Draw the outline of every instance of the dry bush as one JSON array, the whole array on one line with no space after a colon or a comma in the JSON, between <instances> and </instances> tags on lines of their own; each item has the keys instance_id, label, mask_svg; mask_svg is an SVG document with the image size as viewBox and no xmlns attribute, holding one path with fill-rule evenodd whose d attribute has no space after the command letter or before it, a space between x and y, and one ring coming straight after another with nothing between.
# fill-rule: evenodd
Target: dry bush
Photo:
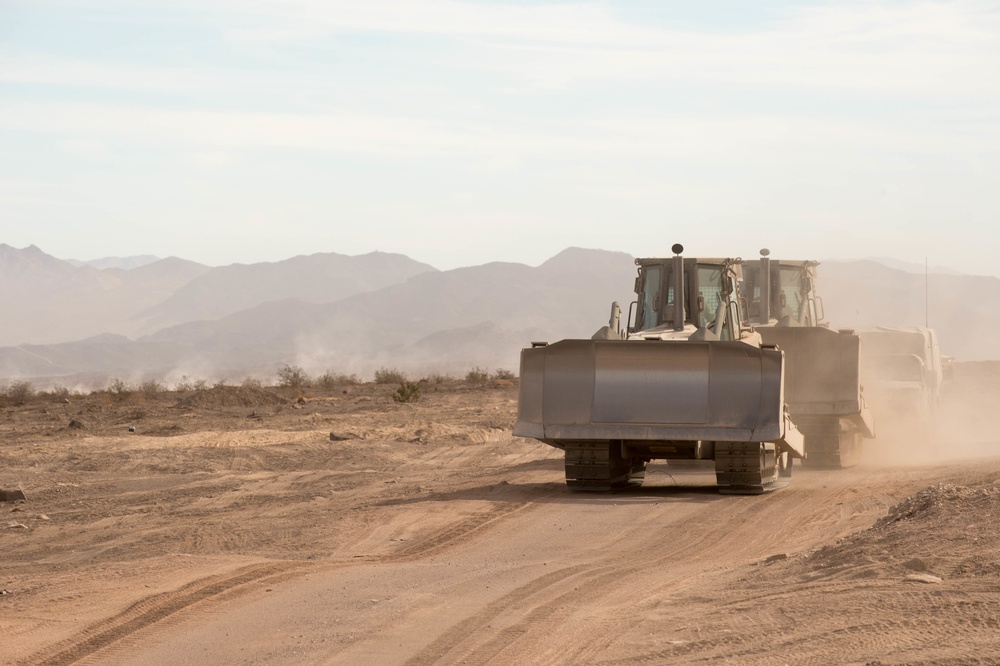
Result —
<instances>
[{"instance_id":1,"label":"dry bush","mask_svg":"<svg viewBox=\"0 0 1000 666\"><path fill-rule=\"evenodd\" d=\"M21 380L22 381L13 381L9 383L3 395L6 399L4 402L14 406L22 406L27 402L36 394L33 386L30 382Z\"/></svg>"},{"instance_id":2,"label":"dry bush","mask_svg":"<svg viewBox=\"0 0 1000 666\"><path fill-rule=\"evenodd\" d=\"M376 371L374 375L374 380L376 384L400 384L407 381L406 376L398 370L383 367Z\"/></svg>"},{"instance_id":3,"label":"dry bush","mask_svg":"<svg viewBox=\"0 0 1000 666\"><path fill-rule=\"evenodd\" d=\"M448 376L443 374L436 373L432 373L422 380L428 383L439 384L445 383L452 378Z\"/></svg>"},{"instance_id":4,"label":"dry bush","mask_svg":"<svg viewBox=\"0 0 1000 666\"><path fill-rule=\"evenodd\" d=\"M248 377L243 380L240 386L241 388L246 389L261 389L263 386L262 381L254 377Z\"/></svg>"},{"instance_id":5,"label":"dry bush","mask_svg":"<svg viewBox=\"0 0 1000 666\"><path fill-rule=\"evenodd\" d=\"M296 365L287 364L278 370L277 375L278 379L277 386L287 388L299 389L310 385L310 380L304 369Z\"/></svg>"},{"instance_id":6,"label":"dry bush","mask_svg":"<svg viewBox=\"0 0 1000 666\"><path fill-rule=\"evenodd\" d=\"M393 395L393 400L402 403L407 403L417 401L420 397L420 387L418 383L403 380Z\"/></svg>"},{"instance_id":7,"label":"dry bush","mask_svg":"<svg viewBox=\"0 0 1000 666\"><path fill-rule=\"evenodd\" d=\"M124 402L130 398L134 392L134 388L130 384L119 378L115 377L110 380L107 389L108 394L115 402Z\"/></svg>"},{"instance_id":8,"label":"dry bush","mask_svg":"<svg viewBox=\"0 0 1000 666\"><path fill-rule=\"evenodd\" d=\"M515 373L512 371L504 369L499 369L493 373L493 379L497 380L510 381L514 380L516 377Z\"/></svg>"},{"instance_id":9,"label":"dry bush","mask_svg":"<svg viewBox=\"0 0 1000 666\"><path fill-rule=\"evenodd\" d=\"M489 379L489 373L486 369L476 366L468 371L465 377L465 382L473 384L485 384Z\"/></svg>"},{"instance_id":10,"label":"dry bush","mask_svg":"<svg viewBox=\"0 0 1000 666\"><path fill-rule=\"evenodd\" d=\"M166 390L166 387L157 380L154 379L145 381L138 385L138 390L147 398L154 398L158 394Z\"/></svg>"},{"instance_id":11,"label":"dry bush","mask_svg":"<svg viewBox=\"0 0 1000 666\"><path fill-rule=\"evenodd\" d=\"M329 371L317 378L316 382L321 388L330 389L343 385L356 385L362 383L356 374L349 375L341 373L333 373Z\"/></svg>"},{"instance_id":12,"label":"dry bush","mask_svg":"<svg viewBox=\"0 0 1000 666\"><path fill-rule=\"evenodd\" d=\"M45 394L51 398L51 399L59 401L68 399L72 392L66 387L57 385L54 386Z\"/></svg>"}]
</instances>

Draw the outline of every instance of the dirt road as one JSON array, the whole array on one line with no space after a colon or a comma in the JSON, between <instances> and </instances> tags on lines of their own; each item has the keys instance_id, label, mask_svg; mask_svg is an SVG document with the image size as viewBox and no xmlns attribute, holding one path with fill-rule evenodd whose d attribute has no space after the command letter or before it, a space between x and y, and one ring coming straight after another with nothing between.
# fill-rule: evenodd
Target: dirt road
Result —
<instances>
[{"instance_id":1,"label":"dirt road","mask_svg":"<svg viewBox=\"0 0 1000 666\"><path fill-rule=\"evenodd\" d=\"M457 382L425 386L419 403L399 404L388 398L391 388L368 385L296 399L273 391L222 389L184 396L170 395L117 404L97 395L6 410L0 423L0 487L21 487L29 500L0 506L4 565L0 574L0 662L15 664L332 664L530 663L935 664L1000 663L1000 457L819 472L798 468L788 488L758 497L718 496L708 469L651 465L644 487L607 496L570 493L563 484L560 451L509 436L517 398L514 386L471 387Z\"/></svg>"}]
</instances>

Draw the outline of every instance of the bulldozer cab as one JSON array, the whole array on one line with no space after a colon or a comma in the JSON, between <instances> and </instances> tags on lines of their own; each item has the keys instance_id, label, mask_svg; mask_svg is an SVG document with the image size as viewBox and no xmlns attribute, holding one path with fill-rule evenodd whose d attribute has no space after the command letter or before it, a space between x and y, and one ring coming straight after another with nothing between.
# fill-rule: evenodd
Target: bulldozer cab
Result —
<instances>
[{"instance_id":1,"label":"bulldozer cab","mask_svg":"<svg viewBox=\"0 0 1000 666\"><path fill-rule=\"evenodd\" d=\"M726 259L695 259L676 256L672 258L650 258L636 259L638 270L635 287L637 302L635 322L629 329L629 333L639 333L656 329L682 331L689 329L708 331L708 339L735 340L740 339L740 330L744 315L738 301L738 287L741 271L741 261Z\"/></svg>"},{"instance_id":2,"label":"bulldozer cab","mask_svg":"<svg viewBox=\"0 0 1000 666\"><path fill-rule=\"evenodd\" d=\"M744 263L744 294L749 304L749 317L754 324L767 326L785 322L790 325L811 327L822 325L823 314L822 301L815 294L816 261L770 260L762 251L762 259ZM765 281L762 275L768 275L770 279Z\"/></svg>"}]
</instances>

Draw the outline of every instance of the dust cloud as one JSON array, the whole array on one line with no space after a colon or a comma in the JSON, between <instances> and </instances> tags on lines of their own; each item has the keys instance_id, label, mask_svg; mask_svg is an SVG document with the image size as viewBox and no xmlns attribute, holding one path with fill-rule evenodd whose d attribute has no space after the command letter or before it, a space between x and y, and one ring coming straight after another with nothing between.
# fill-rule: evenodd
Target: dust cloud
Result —
<instances>
[{"instance_id":1,"label":"dust cloud","mask_svg":"<svg viewBox=\"0 0 1000 666\"><path fill-rule=\"evenodd\" d=\"M953 461L1000 456L1000 434L997 422L997 407L1000 403L1000 361L954 363L952 376L943 383L937 403L919 411L891 407L889 397L877 393L867 396L874 416L876 439L864 440L862 464L868 466L929 465Z\"/></svg>"}]
</instances>

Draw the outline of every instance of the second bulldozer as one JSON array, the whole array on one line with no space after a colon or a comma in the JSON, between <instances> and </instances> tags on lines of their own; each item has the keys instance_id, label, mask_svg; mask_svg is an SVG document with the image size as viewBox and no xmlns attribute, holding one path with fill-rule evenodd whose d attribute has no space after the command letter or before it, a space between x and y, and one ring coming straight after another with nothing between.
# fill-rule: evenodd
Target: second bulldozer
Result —
<instances>
[{"instance_id":1,"label":"second bulldozer","mask_svg":"<svg viewBox=\"0 0 1000 666\"><path fill-rule=\"evenodd\" d=\"M822 301L816 294L816 261L771 260L765 248L759 260L744 262L744 292L750 306L751 322L765 344L774 345L785 352L785 397L791 417L805 439L806 466L839 468L856 464L860 458L863 439L875 437L873 420L862 390L861 375L861 338L853 330L833 330L824 322Z\"/></svg>"}]
</instances>

